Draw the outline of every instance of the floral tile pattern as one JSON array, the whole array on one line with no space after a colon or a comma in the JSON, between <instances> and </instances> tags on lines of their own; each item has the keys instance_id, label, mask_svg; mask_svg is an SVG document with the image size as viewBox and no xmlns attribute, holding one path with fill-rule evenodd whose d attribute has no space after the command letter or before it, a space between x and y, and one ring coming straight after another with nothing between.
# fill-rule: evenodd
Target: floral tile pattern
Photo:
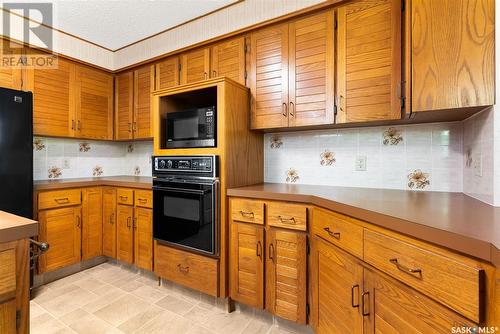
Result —
<instances>
[{"instance_id":1,"label":"floral tile pattern","mask_svg":"<svg viewBox=\"0 0 500 334\"><path fill-rule=\"evenodd\" d=\"M134 169L134 174L135 176L139 176L141 174L141 170L139 166L135 166Z\"/></svg>"},{"instance_id":2,"label":"floral tile pattern","mask_svg":"<svg viewBox=\"0 0 500 334\"><path fill-rule=\"evenodd\" d=\"M44 141L43 140L39 138L35 138L33 142L33 149L36 151L40 151L44 149L45 147Z\"/></svg>"},{"instance_id":3,"label":"floral tile pattern","mask_svg":"<svg viewBox=\"0 0 500 334\"><path fill-rule=\"evenodd\" d=\"M92 170L92 174L94 177L101 176L102 176L103 172L103 167L99 166L95 166Z\"/></svg>"},{"instance_id":4,"label":"floral tile pattern","mask_svg":"<svg viewBox=\"0 0 500 334\"><path fill-rule=\"evenodd\" d=\"M128 144L127 147L127 152L130 153L134 152L134 145L132 144Z\"/></svg>"},{"instance_id":5,"label":"floral tile pattern","mask_svg":"<svg viewBox=\"0 0 500 334\"><path fill-rule=\"evenodd\" d=\"M419 168L408 175L408 187L411 189L423 189L427 186L430 185L429 175L430 174L422 172Z\"/></svg>"},{"instance_id":6,"label":"floral tile pattern","mask_svg":"<svg viewBox=\"0 0 500 334\"><path fill-rule=\"evenodd\" d=\"M279 136L275 135L270 138L270 148L272 149L276 149L280 148L283 144L282 138Z\"/></svg>"},{"instance_id":7,"label":"floral tile pattern","mask_svg":"<svg viewBox=\"0 0 500 334\"><path fill-rule=\"evenodd\" d=\"M61 168L54 166L48 169L48 178L51 179L59 178L62 174L62 172Z\"/></svg>"},{"instance_id":8,"label":"floral tile pattern","mask_svg":"<svg viewBox=\"0 0 500 334\"><path fill-rule=\"evenodd\" d=\"M327 150L326 150L320 154L320 165L325 166L330 166L334 165L336 161L335 157L335 153Z\"/></svg>"},{"instance_id":9,"label":"floral tile pattern","mask_svg":"<svg viewBox=\"0 0 500 334\"><path fill-rule=\"evenodd\" d=\"M79 144L79 151L82 152L88 152L92 149L91 148L90 144L86 142L83 142Z\"/></svg>"},{"instance_id":10,"label":"floral tile pattern","mask_svg":"<svg viewBox=\"0 0 500 334\"><path fill-rule=\"evenodd\" d=\"M297 170L291 168L286 171L286 182L291 183L295 183L299 178L299 176Z\"/></svg>"},{"instance_id":11,"label":"floral tile pattern","mask_svg":"<svg viewBox=\"0 0 500 334\"><path fill-rule=\"evenodd\" d=\"M383 133L383 144L386 145L397 145L403 141L403 138L401 132L397 129L393 127L391 127Z\"/></svg>"}]
</instances>

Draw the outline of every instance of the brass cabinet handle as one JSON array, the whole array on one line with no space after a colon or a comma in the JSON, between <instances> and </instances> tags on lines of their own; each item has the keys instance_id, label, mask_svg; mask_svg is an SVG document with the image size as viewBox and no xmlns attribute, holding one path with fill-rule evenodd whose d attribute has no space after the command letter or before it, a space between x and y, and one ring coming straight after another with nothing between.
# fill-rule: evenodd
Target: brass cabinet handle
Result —
<instances>
[{"instance_id":1,"label":"brass cabinet handle","mask_svg":"<svg viewBox=\"0 0 500 334\"><path fill-rule=\"evenodd\" d=\"M208 73L206 72L204 72L204 75L205 81L208 77Z\"/></svg>"},{"instance_id":2,"label":"brass cabinet handle","mask_svg":"<svg viewBox=\"0 0 500 334\"><path fill-rule=\"evenodd\" d=\"M133 220L133 228L136 229L137 229L137 217L134 217Z\"/></svg>"},{"instance_id":3,"label":"brass cabinet handle","mask_svg":"<svg viewBox=\"0 0 500 334\"><path fill-rule=\"evenodd\" d=\"M344 97L342 94L338 96L338 103L337 103L341 112L345 112L344 111L343 103L342 103L344 99Z\"/></svg>"},{"instance_id":4,"label":"brass cabinet handle","mask_svg":"<svg viewBox=\"0 0 500 334\"><path fill-rule=\"evenodd\" d=\"M75 128L75 121L73 118L71 125L72 123L71 128L73 131Z\"/></svg>"},{"instance_id":5,"label":"brass cabinet handle","mask_svg":"<svg viewBox=\"0 0 500 334\"><path fill-rule=\"evenodd\" d=\"M366 316L370 315L370 311L368 308L368 312L365 312L365 296L368 296L368 298L370 294L368 290L367 292L363 292L361 296L362 306L361 304L362 312L362 316ZM368 305L369 303L369 297L368 299Z\"/></svg>"},{"instance_id":6,"label":"brass cabinet handle","mask_svg":"<svg viewBox=\"0 0 500 334\"><path fill-rule=\"evenodd\" d=\"M184 273L188 273L189 271L189 266L187 266L183 267L181 264L177 264L177 266L179 270L180 271Z\"/></svg>"},{"instance_id":7,"label":"brass cabinet handle","mask_svg":"<svg viewBox=\"0 0 500 334\"><path fill-rule=\"evenodd\" d=\"M110 216L110 224L114 224L114 215L116 214L112 213Z\"/></svg>"},{"instance_id":8,"label":"brass cabinet handle","mask_svg":"<svg viewBox=\"0 0 500 334\"><path fill-rule=\"evenodd\" d=\"M80 132L81 128L81 122L79 119L77 122L77 130L79 130Z\"/></svg>"},{"instance_id":9,"label":"brass cabinet handle","mask_svg":"<svg viewBox=\"0 0 500 334\"><path fill-rule=\"evenodd\" d=\"M130 121L128 124L129 127L128 132L132 132L132 124Z\"/></svg>"},{"instance_id":10,"label":"brass cabinet handle","mask_svg":"<svg viewBox=\"0 0 500 334\"><path fill-rule=\"evenodd\" d=\"M354 308L359 308L359 301L356 305L355 303L354 292L355 289L358 289L358 295L359 293L359 286L360 285L356 284L351 287L351 306Z\"/></svg>"},{"instance_id":11,"label":"brass cabinet handle","mask_svg":"<svg viewBox=\"0 0 500 334\"><path fill-rule=\"evenodd\" d=\"M412 275L412 276L416 274L421 276L422 274L422 270L418 268L414 269L413 268L409 268L399 263L397 258L394 258L389 260L389 262L393 264L397 267L397 269L408 274Z\"/></svg>"},{"instance_id":12,"label":"brass cabinet handle","mask_svg":"<svg viewBox=\"0 0 500 334\"><path fill-rule=\"evenodd\" d=\"M262 259L262 245L260 241L258 241L256 247L256 256Z\"/></svg>"},{"instance_id":13,"label":"brass cabinet handle","mask_svg":"<svg viewBox=\"0 0 500 334\"><path fill-rule=\"evenodd\" d=\"M340 233L338 232L332 232L329 227L325 227L324 230L332 237L337 238L335 239L340 240Z\"/></svg>"},{"instance_id":14,"label":"brass cabinet handle","mask_svg":"<svg viewBox=\"0 0 500 334\"><path fill-rule=\"evenodd\" d=\"M240 209L240 213L242 216L254 218L255 217L253 212L251 212L241 211Z\"/></svg>"},{"instance_id":15,"label":"brass cabinet handle","mask_svg":"<svg viewBox=\"0 0 500 334\"><path fill-rule=\"evenodd\" d=\"M282 104L282 108L283 112L282 113L284 117L287 117L288 112L287 109L287 104L285 103Z\"/></svg>"},{"instance_id":16,"label":"brass cabinet handle","mask_svg":"<svg viewBox=\"0 0 500 334\"><path fill-rule=\"evenodd\" d=\"M216 77L217 75L217 74L216 70L213 70L213 77Z\"/></svg>"},{"instance_id":17,"label":"brass cabinet handle","mask_svg":"<svg viewBox=\"0 0 500 334\"><path fill-rule=\"evenodd\" d=\"M128 228L130 229L131 225L131 219L132 221L131 217L127 217L127 223L126 223Z\"/></svg>"},{"instance_id":18,"label":"brass cabinet handle","mask_svg":"<svg viewBox=\"0 0 500 334\"><path fill-rule=\"evenodd\" d=\"M274 262L274 246L271 242L269 245L269 259Z\"/></svg>"},{"instance_id":19,"label":"brass cabinet handle","mask_svg":"<svg viewBox=\"0 0 500 334\"><path fill-rule=\"evenodd\" d=\"M81 228L81 217L80 216L76 216L77 222L77 227L80 228Z\"/></svg>"},{"instance_id":20,"label":"brass cabinet handle","mask_svg":"<svg viewBox=\"0 0 500 334\"><path fill-rule=\"evenodd\" d=\"M56 203L60 204L64 204L69 203L69 198L67 197L63 197L65 198L55 198L53 199L57 202Z\"/></svg>"},{"instance_id":21,"label":"brass cabinet handle","mask_svg":"<svg viewBox=\"0 0 500 334\"><path fill-rule=\"evenodd\" d=\"M278 216L278 220L279 219L281 223L293 225L296 225L296 221L294 217L287 218L280 216Z\"/></svg>"},{"instance_id":22,"label":"brass cabinet handle","mask_svg":"<svg viewBox=\"0 0 500 334\"><path fill-rule=\"evenodd\" d=\"M290 116L294 117L295 107L294 103L292 102L290 102Z\"/></svg>"},{"instance_id":23,"label":"brass cabinet handle","mask_svg":"<svg viewBox=\"0 0 500 334\"><path fill-rule=\"evenodd\" d=\"M132 125L132 129L135 133L137 130L137 122L134 121L132 124L134 125Z\"/></svg>"}]
</instances>

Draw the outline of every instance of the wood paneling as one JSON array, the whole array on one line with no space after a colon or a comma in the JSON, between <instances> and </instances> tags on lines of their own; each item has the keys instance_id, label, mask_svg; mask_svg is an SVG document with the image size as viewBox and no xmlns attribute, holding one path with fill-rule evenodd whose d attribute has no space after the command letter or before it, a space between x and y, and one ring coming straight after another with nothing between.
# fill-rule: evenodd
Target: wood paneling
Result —
<instances>
[{"instance_id":1,"label":"wood paneling","mask_svg":"<svg viewBox=\"0 0 500 334\"><path fill-rule=\"evenodd\" d=\"M168 88L176 86L180 84L180 67L179 56L173 56L167 58L156 64L156 81L155 90L159 90Z\"/></svg>"},{"instance_id":2,"label":"wood paneling","mask_svg":"<svg viewBox=\"0 0 500 334\"><path fill-rule=\"evenodd\" d=\"M30 321L30 241L27 239L21 239L16 242L16 306L18 314L18 333L26 333L29 331Z\"/></svg>"},{"instance_id":3,"label":"wood paneling","mask_svg":"<svg viewBox=\"0 0 500 334\"><path fill-rule=\"evenodd\" d=\"M8 88L17 90L21 90L23 85L22 78L22 72L23 72L21 68L14 68L7 66L0 66L0 87ZM7 40L1 39L0 42L0 55L4 56L19 55L24 53L22 46L19 49L19 45L18 45Z\"/></svg>"},{"instance_id":4,"label":"wood paneling","mask_svg":"<svg viewBox=\"0 0 500 334\"><path fill-rule=\"evenodd\" d=\"M117 235L116 237L117 259L124 262L128 263L133 264L134 256L134 248L133 227L132 229L134 208L132 206L122 205L118 204L117 207L117 218L116 223Z\"/></svg>"},{"instance_id":5,"label":"wood paneling","mask_svg":"<svg viewBox=\"0 0 500 334\"><path fill-rule=\"evenodd\" d=\"M288 42L288 24L282 24L254 32L251 36L249 85L251 90L251 129L288 127L288 57L289 53Z\"/></svg>"},{"instance_id":6,"label":"wood paneling","mask_svg":"<svg viewBox=\"0 0 500 334\"><path fill-rule=\"evenodd\" d=\"M364 274L365 290L370 295L365 295L365 312L370 314L364 317L364 333L368 334L383 333L414 333L418 334L435 333L448 334L453 327L477 327L474 323L464 318L445 307L438 304L427 297L408 287L384 275L365 268Z\"/></svg>"},{"instance_id":7,"label":"wood paneling","mask_svg":"<svg viewBox=\"0 0 500 334\"><path fill-rule=\"evenodd\" d=\"M116 214L116 189L112 188L103 188L103 201L102 205L103 219L103 234L102 239L103 255L113 258L116 258L116 235L117 231L116 226L117 219Z\"/></svg>"},{"instance_id":8,"label":"wood paneling","mask_svg":"<svg viewBox=\"0 0 500 334\"><path fill-rule=\"evenodd\" d=\"M10 300L2 303L0 303L0 332L3 334L17 334L16 319L16 302L15 298Z\"/></svg>"},{"instance_id":9,"label":"wood paneling","mask_svg":"<svg viewBox=\"0 0 500 334\"><path fill-rule=\"evenodd\" d=\"M242 36L224 41L213 46L211 50L211 77L217 77L224 76L242 84L245 85L245 38Z\"/></svg>"},{"instance_id":10,"label":"wood paneling","mask_svg":"<svg viewBox=\"0 0 500 334\"><path fill-rule=\"evenodd\" d=\"M412 35L411 46L412 76L411 80L412 90L412 112L478 106L493 105L495 101L495 19L494 0L412 0L411 5L411 19Z\"/></svg>"},{"instance_id":11,"label":"wood paneling","mask_svg":"<svg viewBox=\"0 0 500 334\"><path fill-rule=\"evenodd\" d=\"M266 249L267 253L266 260L266 308L274 314L283 318L302 324L306 324L306 300L307 282L306 278L307 262L306 233L282 230L277 228L269 228L266 233Z\"/></svg>"},{"instance_id":12,"label":"wood paneling","mask_svg":"<svg viewBox=\"0 0 500 334\"><path fill-rule=\"evenodd\" d=\"M186 52L181 55L181 84L185 84L208 79L210 71L210 50L207 46L207 48L201 48Z\"/></svg>"},{"instance_id":13,"label":"wood paneling","mask_svg":"<svg viewBox=\"0 0 500 334\"><path fill-rule=\"evenodd\" d=\"M264 223L264 202L257 200L251 200L235 198L230 199L231 213L231 217L233 221L236 221L252 223L263 225Z\"/></svg>"},{"instance_id":14,"label":"wood paneling","mask_svg":"<svg viewBox=\"0 0 500 334\"><path fill-rule=\"evenodd\" d=\"M133 99L134 98L133 93L134 80L133 71L129 71L118 74L115 77L115 139L120 140L133 139L132 129L133 115L134 104Z\"/></svg>"},{"instance_id":15,"label":"wood paneling","mask_svg":"<svg viewBox=\"0 0 500 334\"><path fill-rule=\"evenodd\" d=\"M16 249L14 248L4 250L0 251L0 303L8 299L15 297L16 287Z\"/></svg>"},{"instance_id":16,"label":"wood paneling","mask_svg":"<svg viewBox=\"0 0 500 334\"><path fill-rule=\"evenodd\" d=\"M232 222L231 227L230 256L229 266L230 268L230 297L235 300L258 308L264 308L264 231L263 227L254 224L236 223Z\"/></svg>"},{"instance_id":17,"label":"wood paneling","mask_svg":"<svg viewBox=\"0 0 500 334\"><path fill-rule=\"evenodd\" d=\"M267 202L266 218L267 224L271 226L281 227L291 229L305 231L307 230L307 207L301 204L292 204L280 202Z\"/></svg>"},{"instance_id":18,"label":"wood paneling","mask_svg":"<svg viewBox=\"0 0 500 334\"><path fill-rule=\"evenodd\" d=\"M334 80L335 76L334 69L334 19L333 10L328 10L324 12L291 22L289 26L289 119L289 126L304 126L320 124L334 124Z\"/></svg>"},{"instance_id":19,"label":"wood paneling","mask_svg":"<svg viewBox=\"0 0 500 334\"><path fill-rule=\"evenodd\" d=\"M103 199L102 188L97 187L93 188L89 188L83 189L82 218L82 260L88 259L102 255L103 251L102 247L103 243Z\"/></svg>"},{"instance_id":20,"label":"wood paneling","mask_svg":"<svg viewBox=\"0 0 500 334\"><path fill-rule=\"evenodd\" d=\"M81 206L73 207L45 210L39 212L40 233L40 239L48 243L50 247L48 251L40 257L40 266L42 272L46 272L61 268L79 262L81 258L81 223Z\"/></svg>"},{"instance_id":21,"label":"wood paneling","mask_svg":"<svg viewBox=\"0 0 500 334\"><path fill-rule=\"evenodd\" d=\"M338 114L337 123L343 123L397 119L401 118L401 42L401 0L360 0L347 3L337 9L338 20L337 59L337 96Z\"/></svg>"},{"instance_id":22,"label":"wood paneling","mask_svg":"<svg viewBox=\"0 0 500 334\"><path fill-rule=\"evenodd\" d=\"M152 271L153 261L153 237L152 214L152 209L148 208L140 208L135 208L134 227L134 262L137 267L151 271Z\"/></svg>"},{"instance_id":23,"label":"wood paneling","mask_svg":"<svg viewBox=\"0 0 500 334\"><path fill-rule=\"evenodd\" d=\"M61 207L79 205L81 202L81 189L68 189L64 190L58 190L43 192L38 193L38 210Z\"/></svg>"},{"instance_id":24,"label":"wood paneling","mask_svg":"<svg viewBox=\"0 0 500 334\"><path fill-rule=\"evenodd\" d=\"M76 72L76 80L78 92L77 95L77 137L93 139L113 139L113 75L108 73L85 66L77 65Z\"/></svg>"},{"instance_id":25,"label":"wood paneling","mask_svg":"<svg viewBox=\"0 0 500 334\"><path fill-rule=\"evenodd\" d=\"M151 91L153 91L155 78L154 65L147 65L134 71L134 111L133 130L135 139L148 139L152 137Z\"/></svg>"}]
</instances>

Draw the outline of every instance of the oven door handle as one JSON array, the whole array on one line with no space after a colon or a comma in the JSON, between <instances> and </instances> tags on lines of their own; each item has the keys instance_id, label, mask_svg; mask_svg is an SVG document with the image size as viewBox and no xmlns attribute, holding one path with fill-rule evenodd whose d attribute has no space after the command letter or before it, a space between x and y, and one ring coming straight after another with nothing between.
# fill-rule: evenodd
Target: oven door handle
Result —
<instances>
[{"instance_id":1,"label":"oven door handle","mask_svg":"<svg viewBox=\"0 0 500 334\"><path fill-rule=\"evenodd\" d=\"M200 195L204 195L209 191L194 189L187 189L171 187L163 187L153 186L152 188L153 190L168 191L181 193L196 194Z\"/></svg>"}]
</instances>

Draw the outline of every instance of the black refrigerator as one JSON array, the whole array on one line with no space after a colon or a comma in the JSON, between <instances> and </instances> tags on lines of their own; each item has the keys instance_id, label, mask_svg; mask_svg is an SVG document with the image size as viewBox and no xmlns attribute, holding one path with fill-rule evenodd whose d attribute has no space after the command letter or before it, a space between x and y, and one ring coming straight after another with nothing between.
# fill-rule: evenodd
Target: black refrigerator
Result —
<instances>
[{"instance_id":1,"label":"black refrigerator","mask_svg":"<svg viewBox=\"0 0 500 334\"><path fill-rule=\"evenodd\" d=\"M8 89L4 88L0 88L0 210L28 218L33 218L33 150L32 146L33 136L32 108L33 104L33 100L32 93Z\"/></svg>"}]
</instances>

